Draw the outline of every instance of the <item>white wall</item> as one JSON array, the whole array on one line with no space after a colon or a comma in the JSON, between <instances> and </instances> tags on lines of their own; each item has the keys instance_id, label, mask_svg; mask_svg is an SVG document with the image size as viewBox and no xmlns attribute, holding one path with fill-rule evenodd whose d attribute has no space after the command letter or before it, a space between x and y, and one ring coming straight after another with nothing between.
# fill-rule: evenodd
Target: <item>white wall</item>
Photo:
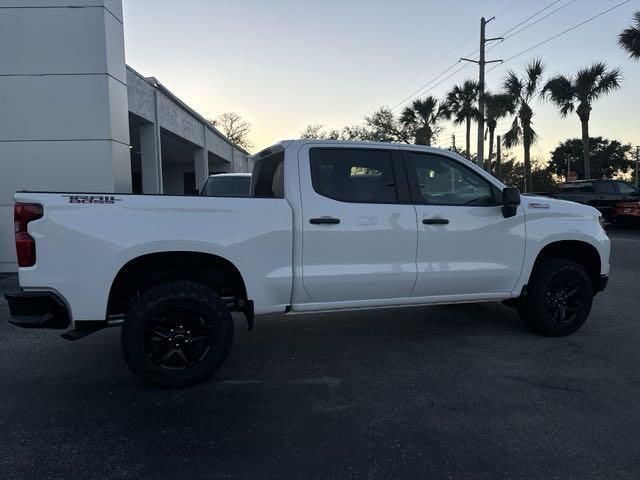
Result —
<instances>
[{"instance_id":1,"label":"white wall","mask_svg":"<svg viewBox=\"0 0 640 480\"><path fill-rule=\"evenodd\" d=\"M0 0L0 157L0 272L16 270L12 219L14 191L26 189L34 190L127 192L131 190L127 94L121 0Z\"/></svg>"}]
</instances>

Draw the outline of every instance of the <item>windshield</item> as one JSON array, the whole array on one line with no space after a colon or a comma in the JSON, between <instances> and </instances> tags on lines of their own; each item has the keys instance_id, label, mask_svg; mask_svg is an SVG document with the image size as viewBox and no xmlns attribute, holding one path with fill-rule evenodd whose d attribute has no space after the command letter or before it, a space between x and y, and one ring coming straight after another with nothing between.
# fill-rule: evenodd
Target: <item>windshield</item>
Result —
<instances>
[{"instance_id":1,"label":"windshield","mask_svg":"<svg viewBox=\"0 0 640 480\"><path fill-rule=\"evenodd\" d=\"M210 177L206 183L201 194L203 196L232 197L244 197L249 196L251 177L249 176L222 176L218 177Z\"/></svg>"}]
</instances>

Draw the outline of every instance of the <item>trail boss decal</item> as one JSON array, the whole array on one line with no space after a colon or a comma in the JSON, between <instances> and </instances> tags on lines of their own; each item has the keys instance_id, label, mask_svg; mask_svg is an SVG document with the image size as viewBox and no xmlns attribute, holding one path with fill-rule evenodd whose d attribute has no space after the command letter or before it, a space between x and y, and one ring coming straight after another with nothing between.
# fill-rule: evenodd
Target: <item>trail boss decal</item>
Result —
<instances>
[{"instance_id":1,"label":"trail boss decal","mask_svg":"<svg viewBox=\"0 0 640 480\"><path fill-rule=\"evenodd\" d=\"M69 203L74 204L113 204L118 201L121 201L121 199L111 195L62 195L66 198L69 198Z\"/></svg>"},{"instance_id":2,"label":"trail boss decal","mask_svg":"<svg viewBox=\"0 0 640 480\"><path fill-rule=\"evenodd\" d=\"M548 203L536 202L531 202L528 204L528 208L533 209L549 209L550 207Z\"/></svg>"}]
</instances>

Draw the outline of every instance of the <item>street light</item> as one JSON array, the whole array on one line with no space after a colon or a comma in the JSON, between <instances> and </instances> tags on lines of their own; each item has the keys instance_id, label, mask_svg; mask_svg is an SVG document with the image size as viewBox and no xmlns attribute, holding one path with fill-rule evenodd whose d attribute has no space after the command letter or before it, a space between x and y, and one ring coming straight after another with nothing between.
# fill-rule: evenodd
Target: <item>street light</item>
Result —
<instances>
[{"instance_id":1,"label":"street light","mask_svg":"<svg viewBox=\"0 0 640 480\"><path fill-rule=\"evenodd\" d=\"M640 163L640 145L636 145L636 173L635 180L634 182L636 186L636 191L638 188L638 163Z\"/></svg>"}]
</instances>

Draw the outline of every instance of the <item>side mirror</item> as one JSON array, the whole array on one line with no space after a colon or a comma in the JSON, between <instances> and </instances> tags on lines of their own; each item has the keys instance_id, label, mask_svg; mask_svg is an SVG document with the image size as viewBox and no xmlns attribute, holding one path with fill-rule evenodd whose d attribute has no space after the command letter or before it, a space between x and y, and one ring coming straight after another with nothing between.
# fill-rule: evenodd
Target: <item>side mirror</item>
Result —
<instances>
[{"instance_id":1,"label":"side mirror","mask_svg":"<svg viewBox=\"0 0 640 480\"><path fill-rule=\"evenodd\" d=\"M512 187L508 187L503 189L502 196L503 194L503 201L502 199L503 206L502 208L504 217L509 218L515 216L518 207L521 203L520 193L518 188Z\"/></svg>"}]
</instances>

